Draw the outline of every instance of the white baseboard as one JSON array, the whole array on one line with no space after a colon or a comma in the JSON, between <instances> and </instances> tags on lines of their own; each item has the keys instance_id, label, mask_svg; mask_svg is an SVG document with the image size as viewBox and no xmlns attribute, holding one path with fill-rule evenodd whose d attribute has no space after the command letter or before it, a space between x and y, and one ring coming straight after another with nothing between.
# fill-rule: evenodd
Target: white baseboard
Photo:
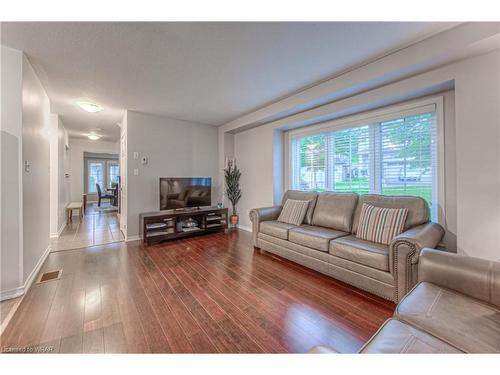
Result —
<instances>
[{"instance_id":1,"label":"white baseboard","mask_svg":"<svg viewBox=\"0 0 500 375\"><path fill-rule=\"evenodd\" d=\"M58 235L59 237L65 228L67 224L67 220L66 222L65 220L59 229L58 231Z\"/></svg>"},{"instance_id":2,"label":"white baseboard","mask_svg":"<svg viewBox=\"0 0 500 375\"><path fill-rule=\"evenodd\" d=\"M38 261L36 265L22 286L12 289L4 291L0 291L0 301L18 297L26 293L30 287L41 268L44 262L51 251L51 247L49 243L49 245L44 251L44 252Z\"/></svg>"},{"instance_id":3,"label":"white baseboard","mask_svg":"<svg viewBox=\"0 0 500 375\"><path fill-rule=\"evenodd\" d=\"M51 251L51 248L50 243L48 247L47 247L32 271L25 282L24 287L24 292L28 292L27 291L33 282L35 278L39 272L44 262Z\"/></svg>"},{"instance_id":4,"label":"white baseboard","mask_svg":"<svg viewBox=\"0 0 500 375\"><path fill-rule=\"evenodd\" d=\"M50 234L50 238L56 238L60 237L60 236L62 232L66 226L67 222L65 221L61 226L59 229L57 233L52 233Z\"/></svg>"},{"instance_id":5,"label":"white baseboard","mask_svg":"<svg viewBox=\"0 0 500 375\"><path fill-rule=\"evenodd\" d=\"M249 232L252 232L252 228L247 226L238 226L238 230L239 229Z\"/></svg>"},{"instance_id":6,"label":"white baseboard","mask_svg":"<svg viewBox=\"0 0 500 375\"><path fill-rule=\"evenodd\" d=\"M24 294L24 286L20 286L20 287L0 292L0 302L6 300L7 300L21 296Z\"/></svg>"},{"instance_id":7,"label":"white baseboard","mask_svg":"<svg viewBox=\"0 0 500 375\"><path fill-rule=\"evenodd\" d=\"M14 315L22 301L23 301L24 297L22 297L11 307L9 312L6 317L2 317L2 321L3 320L0 326L0 336L1 336L8 325L10 321Z\"/></svg>"},{"instance_id":8,"label":"white baseboard","mask_svg":"<svg viewBox=\"0 0 500 375\"><path fill-rule=\"evenodd\" d=\"M134 235L136 236L127 236L125 241L128 242L140 240L143 238L139 235Z\"/></svg>"},{"instance_id":9,"label":"white baseboard","mask_svg":"<svg viewBox=\"0 0 500 375\"><path fill-rule=\"evenodd\" d=\"M23 296L11 309L6 318L2 319L4 320L0 327L0 336L7 326L23 299L39 272L47 257L51 253L51 248L50 243L42 255L34 268L28 277L23 286L6 291L0 292L0 301L2 301L18 297Z\"/></svg>"}]
</instances>

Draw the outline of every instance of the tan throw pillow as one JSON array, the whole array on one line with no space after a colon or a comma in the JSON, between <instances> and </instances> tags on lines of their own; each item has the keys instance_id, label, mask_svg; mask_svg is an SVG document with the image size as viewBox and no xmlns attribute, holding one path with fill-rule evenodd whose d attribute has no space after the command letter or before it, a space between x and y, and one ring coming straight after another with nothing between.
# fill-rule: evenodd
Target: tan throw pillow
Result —
<instances>
[{"instance_id":1,"label":"tan throw pillow","mask_svg":"<svg viewBox=\"0 0 500 375\"><path fill-rule=\"evenodd\" d=\"M357 238L369 241L388 245L393 239L403 231L404 226L408 213L408 209L404 208L398 209L376 207L365 203L362 207L359 222L357 233Z\"/></svg>"},{"instance_id":2,"label":"tan throw pillow","mask_svg":"<svg viewBox=\"0 0 500 375\"><path fill-rule=\"evenodd\" d=\"M277 221L299 226L303 221L307 211L309 205L309 201L305 201L297 200L287 199L279 216Z\"/></svg>"}]
</instances>

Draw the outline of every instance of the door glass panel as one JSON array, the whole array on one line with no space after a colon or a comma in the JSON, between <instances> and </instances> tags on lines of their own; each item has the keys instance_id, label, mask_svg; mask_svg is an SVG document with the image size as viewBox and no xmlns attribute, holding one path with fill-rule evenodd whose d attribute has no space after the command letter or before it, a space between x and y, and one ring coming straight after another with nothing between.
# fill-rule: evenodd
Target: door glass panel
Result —
<instances>
[{"instance_id":1,"label":"door glass panel","mask_svg":"<svg viewBox=\"0 0 500 375\"><path fill-rule=\"evenodd\" d=\"M104 162L89 161L88 166L88 193L97 193L96 183L97 185L98 183L103 191L104 187Z\"/></svg>"},{"instance_id":2,"label":"door glass panel","mask_svg":"<svg viewBox=\"0 0 500 375\"><path fill-rule=\"evenodd\" d=\"M119 168L119 164L111 163L109 163L108 171L109 179L109 188L112 188L114 184L118 184Z\"/></svg>"}]
</instances>

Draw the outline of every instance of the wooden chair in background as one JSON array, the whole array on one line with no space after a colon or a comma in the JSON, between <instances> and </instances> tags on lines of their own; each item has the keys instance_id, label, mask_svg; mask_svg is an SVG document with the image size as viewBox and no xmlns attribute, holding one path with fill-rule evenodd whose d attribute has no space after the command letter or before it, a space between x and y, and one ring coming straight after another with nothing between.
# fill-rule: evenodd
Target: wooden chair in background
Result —
<instances>
[{"instance_id":1,"label":"wooden chair in background","mask_svg":"<svg viewBox=\"0 0 500 375\"><path fill-rule=\"evenodd\" d=\"M111 205L111 202L114 197L114 195L112 194L104 194L102 193L100 185L97 183L96 182L96 187L98 194L98 207L102 206L101 205L101 200L104 199L109 199Z\"/></svg>"}]
</instances>

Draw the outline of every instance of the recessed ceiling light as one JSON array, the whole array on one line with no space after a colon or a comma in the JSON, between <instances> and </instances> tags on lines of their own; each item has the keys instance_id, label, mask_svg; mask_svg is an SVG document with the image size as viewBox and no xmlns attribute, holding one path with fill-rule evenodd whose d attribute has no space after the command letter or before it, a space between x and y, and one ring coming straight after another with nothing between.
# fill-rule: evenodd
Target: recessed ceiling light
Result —
<instances>
[{"instance_id":1,"label":"recessed ceiling light","mask_svg":"<svg viewBox=\"0 0 500 375\"><path fill-rule=\"evenodd\" d=\"M99 112L103 110L104 109L100 106L94 103L82 101L76 103L82 109L88 112L93 113Z\"/></svg>"},{"instance_id":2,"label":"recessed ceiling light","mask_svg":"<svg viewBox=\"0 0 500 375\"><path fill-rule=\"evenodd\" d=\"M101 137L102 136L94 133L91 133L86 136L91 140L95 140L93 141L100 139Z\"/></svg>"}]
</instances>

